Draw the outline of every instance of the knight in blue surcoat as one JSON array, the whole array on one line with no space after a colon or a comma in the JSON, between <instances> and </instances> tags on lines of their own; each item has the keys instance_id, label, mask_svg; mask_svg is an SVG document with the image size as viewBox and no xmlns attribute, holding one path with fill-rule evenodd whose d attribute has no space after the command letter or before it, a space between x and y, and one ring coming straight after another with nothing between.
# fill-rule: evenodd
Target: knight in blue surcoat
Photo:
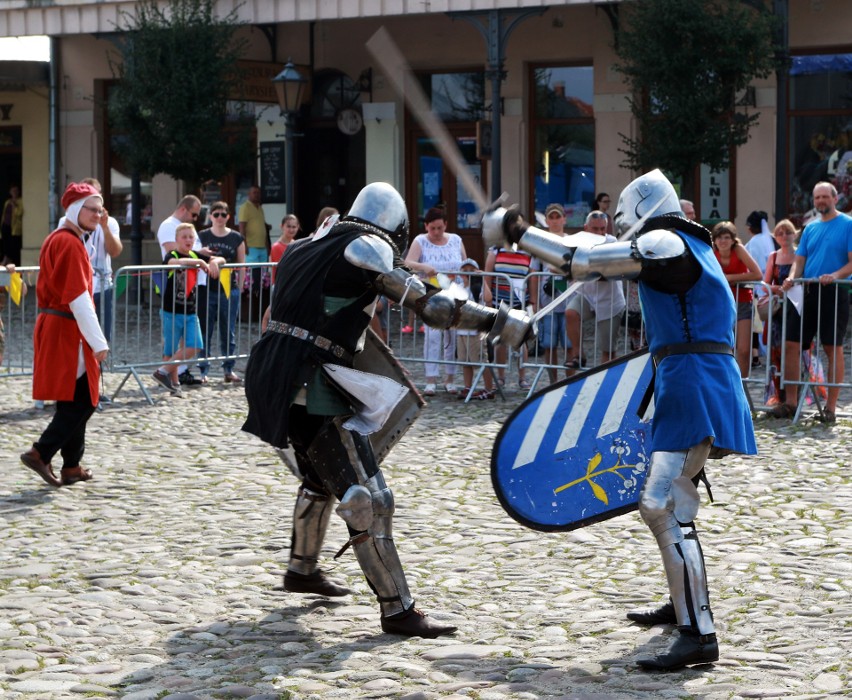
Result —
<instances>
[{"instance_id":1,"label":"knight in blue surcoat","mask_svg":"<svg viewBox=\"0 0 852 700\"><path fill-rule=\"evenodd\" d=\"M679 631L665 651L636 663L648 670L667 670L716 661L719 653L706 578L705 564L694 521L701 503L696 483L704 477L705 461L732 453L756 454L752 418L733 351L736 308L731 289L714 255L708 229L683 217L675 189L658 169L633 180L621 194L613 222L622 239L609 245L569 247L563 238L526 224L516 208L495 208L483 218L483 234L488 245L514 244L563 272L567 278L580 281L629 279L638 281L640 302L650 351L655 367L650 468L639 499L639 513L654 535L661 553L670 595L670 600L657 609L627 613L628 619L643 625L677 624Z\"/></svg>"}]
</instances>

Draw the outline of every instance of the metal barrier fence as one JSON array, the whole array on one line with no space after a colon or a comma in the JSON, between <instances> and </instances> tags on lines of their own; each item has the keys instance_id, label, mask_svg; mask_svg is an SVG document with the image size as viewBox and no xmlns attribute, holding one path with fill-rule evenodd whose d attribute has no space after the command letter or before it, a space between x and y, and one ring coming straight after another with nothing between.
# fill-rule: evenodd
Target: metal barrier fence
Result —
<instances>
[{"instance_id":1,"label":"metal barrier fence","mask_svg":"<svg viewBox=\"0 0 852 700\"><path fill-rule=\"evenodd\" d=\"M482 386L503 396L500 376L504 376L518 353L497 351L489 346L482 334L471 334L458 330L443 330L430 328L417 319L413 313L398 305L394 305L393 311L387 314L387 337L396 355L404 364L419 366L417 380L425 384L443 385L448 377L463 390L468 390L464 396L466 401L478 395L478 389ZM470 299L483 304L483 289L488 285L494 290L498 284L508 291L509 306L520 307L521 299L517 293L519 288L513 285L511 276L495 273L470 273L459 271L446 273L462 290L468 290ZM462 383L458 382L458 369L461 369Z\"/></svg>"},{"instance_id":2,"label":"metal barrier fence","mask_svg":"<svg viewBox=\"0 0 852 700\"><path fill-rule=\"evenodd\" d=\"M849 389L852 385L849 379L849 361L852 356L852 343L849 339L848 322L843 336L837 332L838 322L849 318L850 293L852 293L852 280L840 280L827 285L820 284L817 278L796 278L794 289L801 289L801 296L791 290L784 296L780 312L782 325L781 338L786 338L791 331L801 339L807 316L813 319L813 311L817 311L815 321L816 331L814 340L809 348L800 347L799 357L790 358L790 365L785 373L790 349L785 341L781 345L779 372L781 376L779 388L785 391L794 386L797 393L793 423L798 421L808 399L813 401L821 418L824 418L824 401L842 389ZM802 306L810 313L803 315L798 311ZM788 372L796 376L792 378L784 377ZM791 323L796 324L795 330L789 327ZM826 336L821 332L825 324ZM831 351L831 355L826 353L827 346Z\"/></svg>"},{"instance_id":3,"label":"metal barrier fence","mask_svg":"<svg viewBox=\"0 0 852 700\"><path fill-rule=\"evenodd\" d=\"M260 336L261 315L269 297L272 263L241 263L222 266L219 279L207 277L206 282L197 270L171 265L126 266L116 271L112 294L111 352L108 357L107 370L125 375L113 397L119 394L128 379L132 376L148 401L153 402L139 372L167 365L206 363L209 368L224 362L231 366L238 361L247 359L252 345ZM164 334L179 335L182 311L178 297L180 286L189 283L193 275L197 275L197 310L205 348L193 357L164 361ZM162 314L163 296L169 290L175 314ZM179 283L168 285L170 276Z\"/></svg>"},{"instance_id":4,"label":"metal barrier fence","mask_svg":"<svg viewBox=\"0 0 852 700\"><path fill-rule=\"evenodd\" d=\"M583 293L582 287L539 321L537 338L523 365L536 372L529 391L535 391L542 382L549 383L603 363L644 347L646 341L638 299L637 283L601 281L590 283L590 302ZM543 307L568 286L561 275L545 272L537 272L526 276L525 285L529 288L537 286L539 290L539 309Z\"/></svg>"},{"instance_id":5,"label":"metal barrier fence","mask_svg":"<svg viewBox=\"0 0 852 700\"><path fill-rule=\"evenodd\" d=\"M0 367L0 378L27 376L32 374L33 356L33 332L38 311L35 290L39 267L17 267L16 271L21 274L21 279L25 286L22 291L19 305L13 301L11 294L7 291L2 292L0 298L0 312L5 330L5 349Z\"/></svg>"},{"instance_id":6,"label":"metal barrier fence","mask_svg":"<svg viewBox=\"0 0 852 700\"><path fill-rule=\"evenodd\" d=\"M617 319L613 324L602 326L589 305L581 302L579 293L538 322L538 336L527 352L494 352L480 335L430 329L409 316L410 312L398 305L384 304L383 329L398 358L409 366L416 382L442 384L447 375L454 376L454 383L469 390L465 398L470 400L482 386L501 392L500 375L510 384L509 374L516 365L519 378L533 376L521 386L530 393L552 381L641 348L645 343L636 283L605 282L621 287L624 299L617 295L597 313ZM806 401L813 401L820 412L828 389L852 389L851 381L837 381L826 372L831 364L819 342L803 358L801 377L784 379L787 346L782 340L787 334L789 295L775 295L764 282L734 284L734 288L754 291L747 319L744 307L735 329L735 346L740 349L739 365L753 410L768 410L778 401L778 393L790 385L800 388L794 421L799 419ZM104 370L125 375L113 396L117 396L132 376L148 401L153 402L141 373L163 365L163 325L160 315L164 275L185 273L185 268L159 265L124 267L116 271L113 284L100 297L99 315L112 347ZM260 336L261 311L268 301L273 262L223 266L231 280L231 294L223 295L220 281L199 287L199 315L216 308L216 328L205 340L205 358L197 356L187 362L195 365L204 358L215 375L220 364L247 360L252 345ZM0 378L32 374L32 335L38 311L35 290L38 267L18 268L29 290L19 305L7 300L2 315L5 327L6 345ZM518 309L530 295L542 308L564 285L563 277L539 271L519 280L500 273L448 273L465 290L475 289L473 300L483 302L482 288L499 286L508 292L508 304ZM815 280L799 279L796 288L806 286L819 297L833 289L848 304L852 283L847 280L823 287ZM752 334L759 334L762 362L751 362ZM837 339L845 368L852 349L845 337ZM771 309L777 304L778 310L762 320L757 310L764 305ZM565 307L574 312L566 322ZM221 333L223 326L234 334ZM566 366L576 359L577 367Z\"/></svg>"}]
</instances>

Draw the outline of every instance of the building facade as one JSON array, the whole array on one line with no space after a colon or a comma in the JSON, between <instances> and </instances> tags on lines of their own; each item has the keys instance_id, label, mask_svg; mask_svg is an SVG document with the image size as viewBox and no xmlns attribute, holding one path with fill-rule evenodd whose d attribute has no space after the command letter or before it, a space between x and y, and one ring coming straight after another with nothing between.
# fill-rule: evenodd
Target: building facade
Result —
<instances>
[{"instance_id":1,"label":"building facade","mask_svg":"<svg viewBox=\"0 0 852 700\"><path fill-rule=\"evenodd\" d=\"M206 201L223 198L236 208L254 181L264 189L266 218L275 231L284 212L294 211L309 232L321 207L328 205L344 210L364 183L385 179L399 188L409 205L413 234L421 229L424 210L439 203L447 208L450 229L463 235L469 253L482 260L475 200L393 86L393 78L368 49L368 42L383 27L408 61L420 86L456 144L464 165L489 201L504 191L527 212L541 211L553 200L566 206L569 226L579 227L596 193L604 191L615 201L622 187L636 175L623 167L622 134L633 136L635 128L613 46L620 2L566 2L438 0L293 1L272 3L256 1L245 3L220 2L222 16L236 7L251 47L245 57L247 84L239 110L253 113L257 166L202 185L199 192ZM702 220L730 218L741 225L752 209L767 210L772 222L788 215L800 220L810 207L810 187L820 179L833 179L841 193L841 209L852 209L852 42L846 30L852 23L852 4L844 0L767 0L766 7L786 12L791 58L790 76L757 81L745 98L761 119L727 173L701 172L696 208ZM25 204L24 260L32 263L57 214L54 196L70 181L94 174L104 185L108 209L124 224L130 180L116 155L104 105L112 79L110 56L116 55L116 25L133 4L116 2L31 3L26 0L0 0L0 33L7 36L45 34L54 38L50 75L18 91L0 81L0 139L8 143L7 179L20 178ZM295 197L292 203L282 201L279 185L285 145L284 124L270 81L290 58L308 82L296 123L294 146ZM187 186L162 174L142 183L144 224L149 230L170 213Z\"/></svg>"}]
</instances>

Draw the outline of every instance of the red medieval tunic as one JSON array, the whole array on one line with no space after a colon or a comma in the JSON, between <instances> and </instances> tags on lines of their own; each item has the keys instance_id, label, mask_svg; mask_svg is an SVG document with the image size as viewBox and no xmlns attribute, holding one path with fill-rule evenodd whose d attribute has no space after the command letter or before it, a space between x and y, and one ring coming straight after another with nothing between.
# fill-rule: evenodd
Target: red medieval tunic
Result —
<instances>
[{"instance_id":1,"label":"red medieval tunic","mask_svg":"<svg viewBox=\"0 0 852 700\"><path fill-rule=\"evenodd\" d=\"M79 349L81 342L92 406L98 404L100 368L93 351L83 337L75 318L49 313L39 313L34 330L34 354L33 399L40 400L73 401L77 377ZM43 243L39 258L39 273L36 290L39 310L52 310L71 316L70 303L86 291L92 297L93 289L93 272L85 246L79 236L69 229L61 228L51 233Z\"/></svg>"}]
</instances>

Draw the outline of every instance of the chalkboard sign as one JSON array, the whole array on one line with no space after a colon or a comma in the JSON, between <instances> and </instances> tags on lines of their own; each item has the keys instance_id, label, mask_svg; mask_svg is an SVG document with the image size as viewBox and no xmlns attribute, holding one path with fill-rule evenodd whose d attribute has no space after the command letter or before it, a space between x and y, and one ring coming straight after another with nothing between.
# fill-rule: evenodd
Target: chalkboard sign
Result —
<instances>
[{"instance_id":1,"label":"chalkboard sign","mask_svg":"<svg viewBox=\"0 0 852 700\"><path fill-rule=\"evenodd\" d=\"M285 176L285 142L277 141L273 142L260 142L260 162L262 199L264 203L275 204L286 203Z\"/></svg>"}]
</instances>

